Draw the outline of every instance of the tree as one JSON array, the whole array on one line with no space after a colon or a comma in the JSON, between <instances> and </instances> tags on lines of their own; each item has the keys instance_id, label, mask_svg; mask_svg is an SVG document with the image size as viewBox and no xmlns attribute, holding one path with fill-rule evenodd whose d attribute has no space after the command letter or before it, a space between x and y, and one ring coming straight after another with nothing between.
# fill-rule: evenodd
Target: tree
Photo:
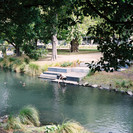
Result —
<instances>
[{"instance_id":1,"label":"tree","mask_svg":"<svg viewBox=\"0 0 133 133\"><path fill-rule=\"evenodd\" d=\"M46 25L47 33L51 39L52 45L52 60L56 60L57 56L57 52L56 45L58 45L58 41L57 37L59 36L60 31L64 25L65 26L69 24L63 23L63 20L69 17L70 16L71 4L73 4L75 0L73 2L69 0L67 1L55 0L51 0L51 1L48 5L42 6L43 11L43 15Z\"/></svg>"},{"instance_id":2,"label":"tree","mask_svg":"<svg viewBox=\"0 0 133 133\"><path fill-rule=\"evenodd\" d=\"M0 16L0 34L2 39L8 42L8 43L13 45L16 51L16 55L19 56L20 56L20 49L24 43L25 42L31 41L34 37L33 29L36 16L37 12L37 10L35 8L29 9L23 7L23 6L19 0L14 0L16 1L11 1L5 2L3 1L2 5L0 7L1 11Z\"/></svg>"},{"instance_id":3,"label":"tree","mask_svg":"<svg viewBox=\"0 0 133 133\"><path fill-rule=\"evenodd\" d=\"M103 22L98 25L91 28L89 28L89 30L88 35L90 33L96 36L98 41L99 41L99 45L98 49L103 53L103 58L96 64L93 63L89 65L91 66L89 67L94 68L94 65L96 70L100 70L103 69L107 71L113 71L119 69L121 66L130 65L130 62L133 58L133 50L132 43L133 41L131 39L133 27L132 14L133 5L131 0L112 0L108 1L101 0L103 1L91 0L86 0L86 2L81 2L80 5L82 5L82 9L81 9L84 13L85 16L90 15L93 17L98 17L98 16L103 19Z\"/></svg>"},{"instance_id":4,"label":"tree","mask_svg":"<svg viewBox=\"0 0 133 133\"><path fill-rule=\"evenodd\" d=\"M91 17L90 16L86 17L82 16L82 24L80 21L80 23L78 22L74 25L70 25L70 26L68 25L67 29L60 30L59 35L59 36L61 39L65 39L68 44L69 42L71 46L70 51L73 52L78 52L78 46L82 43L83 37L87 35L88 29L90 27L94 25L98 25L96 24L100 22L98 21L102 21L101 20L97 18L98 19L91 19ZM76 16L75 16L71 17L73 18L75 17L76 20Z\"/></svg>"}]
</instances>

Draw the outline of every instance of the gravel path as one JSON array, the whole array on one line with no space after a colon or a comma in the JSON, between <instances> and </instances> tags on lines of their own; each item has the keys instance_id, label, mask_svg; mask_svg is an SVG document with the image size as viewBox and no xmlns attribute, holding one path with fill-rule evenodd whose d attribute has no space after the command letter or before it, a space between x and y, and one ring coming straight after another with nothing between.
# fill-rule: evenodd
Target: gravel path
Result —
<instances>
[{"instance_id":1,"label":"gravel path","mask_svg":"<svg viewBox=\"0 0 133 133\"><path fill-rule=\"evenodd\" d=\"M89 63L92 61L98 61L102 55L101 53L90 53L88 54L71 55L58 55L57 60L55 61L51 61L51 55L48 55L47 58L34 62L32 62L41 66L45 65L46 63L49 64L59 62L71 61L70 62L79 60L80 61L86 63L88 62Z\"/></svg>"}]
</instances>

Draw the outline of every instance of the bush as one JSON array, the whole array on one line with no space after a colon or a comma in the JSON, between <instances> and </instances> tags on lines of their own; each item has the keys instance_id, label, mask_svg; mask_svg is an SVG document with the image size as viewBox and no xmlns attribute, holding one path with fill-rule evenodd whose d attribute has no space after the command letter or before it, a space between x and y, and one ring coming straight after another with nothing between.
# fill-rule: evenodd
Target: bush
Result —
<instances>
[{"instance_id":1,"label":"bush","mask_svg":"<svg viewBox=\"0 0 133 133\"><path fill-rule=\"evenodd\" d=\"M63 62L65 63L61 64L61 67L65 67L72 66L73 63L71 62Z\"/></svg>"},{"instance_id":2,"label":"bush","mask_svg":"<svg viewBox=\"0 0 133 133\"><path fill-rule=\"evenodd\" d=\"M0 58L0 62L1 62L5 59L2 58Z\"/></svg>"},{"instance_id":3,"label":"bush","mask_svg":"<svg viewBox=\"0 0 133 133\"><path fill-rule=\"evenodd\" d=\"M38 110L34 107L30 105L25 107L21 110L20 111L19 115L20 121L24 124L30 124L31 125L32 124L36 126L39 126L40 125L39 116Z\"/></svg>"},{"instance_id":4,"label":"bush","mask_svg":"<svg viewBox=\"0 0 133 133\"><path fill-rule=\"evenodd\" d=\"M3 65L3 69L8 69L8 66L6 62L4 62Z\"/></svg>"},{"instance_id":5,"label":"bush","mask_svg":"<svg viewBox=\"0 0 133 133\"><path fill-rule=\"evenodd\" d=\"M42 48L36 50L36 47L34 45L30 45L24 44L23 46L23 50L28 57L32 59L38 60L39 58L40 57L47 54L48 51L46 49L42 49Z\"/></svg>"},{"instance_id":6,"label":"bush","mask_svg":"<svg viewBox=\"0 0 133 133\"><path fill-rule=\"evenodd\" d=\"M17 60L17 59L13 57L9 57L9 62L13 62Z\"/></svg>"},{"instance_id":7,"label":"bush","mask_svg":"<svg viewBox=\"0 0 133 133\"><path fill-rule=\"evenodd\" d=\"M19 59L17 59L12 63L18 66L22 64L22 61Z\"/></svg>"},{"instance_id":8,"label":"bush","mask_svg":"<svg viewBox=\"0 0 133 133\"><path fill-rule=\"evenodd\" d=\"M25 56L24 61L27 65L28 64L30 63L30 59L26 57Z\"/></svg>"}]
</instances>

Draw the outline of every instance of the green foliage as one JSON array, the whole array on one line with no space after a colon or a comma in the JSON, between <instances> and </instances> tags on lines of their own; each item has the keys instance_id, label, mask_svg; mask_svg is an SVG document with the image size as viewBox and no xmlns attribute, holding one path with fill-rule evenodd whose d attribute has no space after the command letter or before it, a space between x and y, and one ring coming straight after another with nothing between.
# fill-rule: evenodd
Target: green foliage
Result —
<instances>
[{"instance_id":1,"label":"green foliage","mask_svg":"<svg viewBox=\"0 0 133 133\"><path fill-rule=\"evenodd\" d=\"M49 66L48 64L45 64L42 69L42 71L47 71Z\"/></svg>"},{"instance_id":2,"label":"green foliage","mask_svg":"<svg viewBox=\"0 0 133 133\"><path fill-rule=\"evenodd\" d=\"M0 62L1 62L5 59L2 58L0 58Z\"/></svg>"},{"instance_id":3,"label":"green foliage","mask_svg":"<svg viewBox=\"0 0 133 133\"><path fill-rule=\"evenodd\" d=\"M34 75L39 74L36 72L40 70L40 66L36 64L31 63L29 64L29 68L31 71L32 75Z\"/></svg>"},{"instance_id":4,"label":"green foliage","mask_svg":"<svg viewBox=\"0 0 133 133\"><path fill-rule=\"evenodd\" d=\"M21 60L16 58L16 60L12 63L18 66L19 66L23 63L22 62Z\"/></svg>"},{"instance_id":5,"label":"green foliage","mask_svg":"<svg viewBox=\"0 0 133 133\"><path fill-rule=\"evenodd\" d=\"M84 130L82 126L78 123L76 122L69 121L65 123L64 123L60 126L59 127L55 132L56 133L80 133Z\"/></svg>"},{"instance_id":6,"label":"green foliage","mask_svg":"<svg viewBox=\"0 0 133 133\"><path fill-rule=\"evenodd\" d=\"M27 57L25 57L24 60L25 63L28 64L30 63L30 59Z\"/></svg>"},{"instance_id":7,"label":"green foliage","mask_svg":"<svg viewBox=\"0 0 133 133\"><path fill-rule=\"evenodd\" d=\"M35 46L30 44L31 45L24 44L23 46L23 50L28 57L32 59L38 60L40 56L41 57L46 55L48 51L47 50L42 48L38 49L37 50Z\"/></svg>"},{"instance_id":8,"label":"green foliage","mask_svg":"<svg viewBox=\"0 0 133 133\"><path fill-rule=\"evenodd\" d=\"M90 69L87 75L88 76L94 75L95 71L94 69Z\"/></svg>"},{"instance_id":9,"label":"green foliage","mask_svg":"<svg viewBox=\"0 0 133 133\"><path fill-rule=\"evenodd\" d=\"M131 86L132 88L133 84L131 81L126 81L124 80L120 82L116 82L116 87L122 89L126 90L130 89Z\"/></svg>"},{"instance_id":10,"label":"green foliage","mask_svg":"<svg viewBox=\"0 0 133 133\"><path fill-rule=\"evenodd\" d=\"M49 126L45 126L45 132L48 133L54 133L58 128L58 126L52 125L47 125Z\"/></svg>"},{"instance_id":11,"label":"green foliage","mask_svg":"<svg viewBox=\"0 0 133 133\"><path fill-rule=\"evenodd\" d=\"M24 63L20 65L20 72L22 73L26 72L25 71L26 64Z\"/></svg>"},{"instance_id":12,"label":"green foliage","mask_svg":"<svg viewBox=\"0 0 133 133\"><path fill-rule=\"evenodd\" d=\"M34 107L30 105L28 106L27 106L20 110L19 116L20 120L23 124L32 124L36 126L39 126L40 124L39 119L39 115L38 110Z\"/></svg>"},{"instance_id":13,"label":"green foliage","mask_svg":"<svg viewBox=\"0 0 133 133\"><path fill-rule=\"evenodd\" d=\"M12 62L16 61L18 59L14 57L9 57L9 61Z\"/></svg>"},{"instance_id":14,"label":"green foliage","mask_svg":"<svg viewBox=\"0 0 133 133\"><path fill-rule=\"evenodd\" d=\"M2 67L4 68L2 69L8 69L8 67L7 62L4 62Z\"/></svg>"},{"instance_id":15,"label":"green foliage","mask_svg":"<svg viewBox=\"0 0 133 133\"><path fill-rule=\"evenodd\" d=\"M14 129L21 129L22 127L22 125L19 118L17 116L16 118L11 115L8 117L8 118L7 122L4 128L7 130Z\"/></svg>"},{"instance_id":16,"label":"green foliage","mask_svg":"<svg viewBox=\"0 0 133 133\"><path fill-rule=\"evenodd\" d=\"M13 71L13 64L10 64L8 67L9 70L12 71Z\"/></svg>"},{"instance_id":17,"label":"green foliage","mask_svg":"<svg viewBox=\"0 0 133 133\"><path fill-rule=\"evenodd\" d=\"M39 70L39 65L31 63L30 62L29 67L31 70Z\"/></svg>"},{"instance_id":18,"label":"green foliage","mask_svg":"<svg viewBox=\"0 0 133 133\"><path fill-rule=\"evenodd\" d=\"M65 67L72 66L73 63L71 62L63 62L65 63L61 64L61 67Z\"/></svg>"}]
</instances>

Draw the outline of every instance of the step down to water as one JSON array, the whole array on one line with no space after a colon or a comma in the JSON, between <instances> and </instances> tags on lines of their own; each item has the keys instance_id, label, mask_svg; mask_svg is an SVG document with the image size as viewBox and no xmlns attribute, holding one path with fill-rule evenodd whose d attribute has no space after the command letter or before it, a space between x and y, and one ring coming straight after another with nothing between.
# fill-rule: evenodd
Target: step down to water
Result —
<instances>
[{"instance_id":1,"label":"step down to water","mask_svg":"<svg viewBox=\"0 0 133 133\"><path fill-rule=\"evenodd\" d=\"M62 74L65 78L66 76L66 80L64 81L67 81L80 82L87 74L89 70L89 68L87 67L74 67L70 68L54 67L50 67L49 66L48 71L45 72L39 76L39 78L50 79L52 80L59 79L59 75Z\"/></svg>"},{"instance_id":2,"label":"step down to water","mask_svg":"<svg viewBox=\"0 0 133 133\"><path fill-rule=\"evenodd\" d=\"M43 71L43 74L56 75L58 75L62 73L60 72L49 71L45 71L44 73Z\"/></svg>"},{"instance_id":3,"label":"step down to water","mask_svg":"<svg viewBox=\"0 0 133 133\"><path fill-rule=\"evenodd\" d=\"M71 67L71 72L84 73L88 73L89 72L89 68L87 67L73 67L72 69Z\"/></svg>"},{"instance_id":4,"label":"step down to water","mask_svg":"<svg viewBox=\"0 0 133 133\"><path fill-rule=\"evenodd\" d=\"M60 83L73 85L79 85L79 83L74 81L61 81L57 79L51 81L53 82Z\"/></svg>"},{"instance_id":5,"label":"step down to water","mask_svg":"<svg viewBox=\"0 0 133 133\"><path fill-rule=\"evenodd\" d=\"M49 66L48 71L59 72L66 73L71 72L71 68L67 68L57 67L50 67Z\"/></svg>"},{"instance_id":6,"label":"step down to water","mask_svg":"<svg viewBox=\"0 0 133 133\"><path fill-rule=\"evenodd\" d=\"M52 80L57 79L57 75L52 75L46 74L42 74L38 77L40 78L47 79L51 79Z\"/></svg>"}]
</instances>

